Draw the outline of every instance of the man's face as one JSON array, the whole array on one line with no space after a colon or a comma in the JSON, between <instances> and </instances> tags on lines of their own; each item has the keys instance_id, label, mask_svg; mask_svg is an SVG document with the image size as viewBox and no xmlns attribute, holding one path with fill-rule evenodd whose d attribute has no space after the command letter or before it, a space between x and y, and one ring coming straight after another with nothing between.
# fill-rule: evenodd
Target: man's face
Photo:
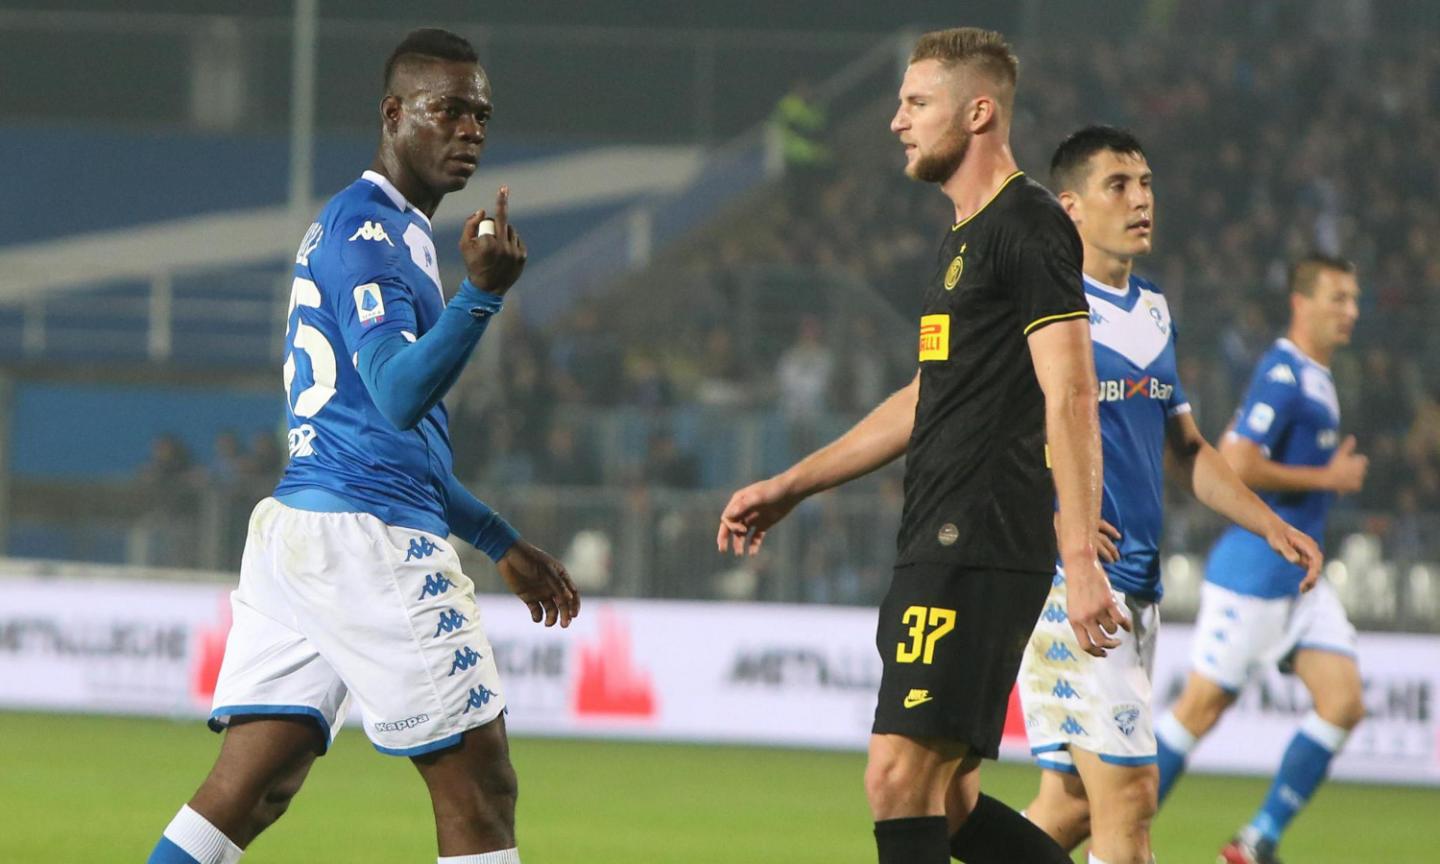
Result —
<instances>
[{"instance_id":1,"label":"man's face","mask_svg":"<svg viewBox=\"0 0 1440 864\"><path fill-rule=\"evenodd\" d=\"M899 105L890 126L905 147L907 176L923 182L942 183L952 175L963 160L971 135L963 126L963 109L968 101L960 98L954 70L948 70L937 60L922 60L908 66L899 94Z\"/></svg>"},{"instance_id":2,"label":"man's face","mask_svg":"<svg viewBox=\"0 0 1440 864\"><path fill-rule=\"evenodd\" d=\"M1125 154L1106 149L1091 155L1087 174L1077 191L1066 190L1060 196L1086 245L1119 258L1128 259L1151 252L1155 200L1152 185L1152 172L1142 154Z\"/></svg>"},{"instance_id":3,"label":"man's face","mask_svg":"<svg viewBox=\"0 0 1440 864\"><path fill-rule=\"evenodd\" d=\"M1349 344L1358 316L1358 282L1354 274L1332 269L1319 271L1312 296L1296 295L1296 314L1314 342L1322 347L1330 349Z\"/></svg>"},{"instance_id":4,"label":"man's face","mask_svg":"<svg viewBox=\"0 0 1440 864\"><path fill-rule=\"evenodd\" d=\"M394 83L395 95L386 97L386 122L392 122L390 99L395 99L392 134L395 152L407 169L427 187L443 195L463 188L475 171L486 139L486 127L492 111L490 83L483 70L474 62L438 61L418 63L404 72Z\"/></svg>"}]
</instances>

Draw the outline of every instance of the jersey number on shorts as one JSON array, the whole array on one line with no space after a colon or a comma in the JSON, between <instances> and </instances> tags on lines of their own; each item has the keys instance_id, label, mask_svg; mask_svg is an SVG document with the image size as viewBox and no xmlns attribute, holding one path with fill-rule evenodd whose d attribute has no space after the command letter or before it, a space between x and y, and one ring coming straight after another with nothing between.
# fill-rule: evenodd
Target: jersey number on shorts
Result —
<instances>
[{"instance_id":1,"label":"jersey number on shorts","mask_svg":"<svg viewBox=\"0 0 1440 864\"><path fill-rule=\"evenodd\" d=\"M932 663L936 643L954 628L956 616L955 610L935 607L911 606L906 609L902 616L902 622L909 625L910 643L902 642L897 646L897 661L901 663L912 663L918 660L926 665ZM931 629L926 633L927 626Z\"/></svg>"},{"instance_id":2,"label":"jersey number on shorts","mask_svg":"<svg viewBox=\"0 0 1440 864\"><path fill-rule=\"evenodd\" d=\"M321 295L314 281L297 277L293 283L287 321L293 316L293 329L287 330L287 340L292 348L284 363L284 382L287 398L292 400L290 406L295 417L306 418L314 416L335 394L337 369L334 349L321 331L304 323L297 311L297 307L321 308ZM296 372L295 352L304 352L310 361L312 383L292 397L292 385Z\"/></svg>"}]
</instances>

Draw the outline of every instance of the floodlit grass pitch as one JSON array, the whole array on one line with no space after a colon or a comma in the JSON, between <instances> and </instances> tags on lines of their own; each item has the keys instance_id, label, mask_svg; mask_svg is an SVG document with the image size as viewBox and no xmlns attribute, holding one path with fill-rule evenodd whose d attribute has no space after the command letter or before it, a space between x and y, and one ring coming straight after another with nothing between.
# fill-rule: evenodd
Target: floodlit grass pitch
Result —
<instances>
[{"instance_id":1,"label":"floodlit grass pitch","mask_svg":"<svg viewBox=\"0 0 1440 864\"><path fill-rule=\"evenodd\" d=\"M779 862L790 864L870 864L875 858L861 782L862 754L750 748L520 739L512 743L520 778L519 833L526 864L609 864ZM178 806L190 795L214 759L219 740L200 723L0 712L0 861L9 864L141 862ZM435 853L428 803L418 776L406 760L379 755L360 733L346 731L314 770L290 812L245 855L246 864L338 862L433 862ZM1440 789L1328 784L1299 820L1281 850L1286 860L1309 864L1436 861L1434 822L1440 811ZM1263 779L1192 776L1184 779L1154 829L1159 860L1173 864L1213 861L1217 849L1258 803L1267 786ZM1037 769L1017 764L986 764L983 781L989 793L1023 807L1035 789Z\"/></svg>"}]
</instances>

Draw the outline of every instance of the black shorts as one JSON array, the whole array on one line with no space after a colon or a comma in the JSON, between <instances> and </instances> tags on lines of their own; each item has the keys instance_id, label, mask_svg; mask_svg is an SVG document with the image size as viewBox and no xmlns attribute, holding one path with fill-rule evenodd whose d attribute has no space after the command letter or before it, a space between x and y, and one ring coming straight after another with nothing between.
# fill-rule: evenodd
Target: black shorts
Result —
<instances>
[{"instance_id":1,"label":"black shorts","mask_svg":"<svg viewBox=\"0 0 1440 864\"><path fill-rule=\"evenodd\" d=\"M1052 584L1054 574L967 568L924 563L897 566L879 613L876 642L884 666L872 732L919 738L939 738L966 743L977 756L997 758L1009 699L1025 649Z\"/></svg>"}]
</instances>

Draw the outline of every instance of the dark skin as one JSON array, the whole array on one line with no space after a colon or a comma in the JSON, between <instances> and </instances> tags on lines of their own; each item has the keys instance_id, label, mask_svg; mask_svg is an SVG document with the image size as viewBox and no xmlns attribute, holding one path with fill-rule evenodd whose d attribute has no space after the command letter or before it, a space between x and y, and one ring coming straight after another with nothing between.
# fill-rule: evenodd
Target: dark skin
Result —
<instances>
[{"instance_id":1,"label":"dark skin","mask_svg":"<svg viewBox=\"0 0 1440 864\"><path fill-rule=\"evenodd\" d=\"M371 168L386 177L418 209L431 218L445 194L463 189L478 165L491 112L491 92L488 78L478 64L411 57L402 60L380 105L381 141ZM217 762L188 804L243 849L286 810L326 743L318 724L306 718L253 716L236 719L226 733ZM456 747L411 758L431 794L440 856L461 856L513 848L516 778L509 757L503 714L486 725L466 731ZM496 564L508 588L527 605L534 622L565 627L579 613L579 593L560 561L521 539ZM504 296L523 271L527 249L508 219L508 187L500 187L494 211L494 234L478 232L487 211L475 211L465 222L459 244L470 281L482 291Z\"/></svg>"}]
</instances>

